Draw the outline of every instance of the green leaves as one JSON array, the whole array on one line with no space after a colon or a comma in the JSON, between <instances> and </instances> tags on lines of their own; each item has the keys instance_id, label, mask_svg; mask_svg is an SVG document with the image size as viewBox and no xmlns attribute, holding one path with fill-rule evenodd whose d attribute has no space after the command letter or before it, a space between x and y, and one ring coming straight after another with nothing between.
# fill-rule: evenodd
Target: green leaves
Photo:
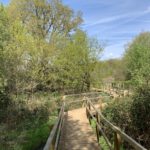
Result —
<instances>
[{"instance_id":1,"label":"green leaves","mask_svg":"<svg viewBox=\"0 0 150 150\"><path fill-rule=\"evenodd\" d=\"M124 58L126 62L127 68L127 72L129 75L131 80L137 84L134 85L140 86L144 84L149 84L150 78L150 33L148 32L144 32L146 33L142 33L133 40L133 41L128 47L125 54Z\"/></svg>"},{"instance_id":2,"label":"green leaves","mask_svg":"<svg viewBox=\"0 0 150 150\"><path fill-rule=\"evenodd\" d=\"M54 33L55 34L60 34L65 33L63 34L68 34L77 29L80 24L81 24L82 20L80 13L75 14L72 9L71 9L63 4L60 0L50 0L52 1L46 0L22 0L18 1L16 0L12 0L12 1L9 7L9 12L10 16L14 19L19 18L26 26L28 30L33 36L37 38L50 40Z\"/></svg>"},{"instance_id":3,"label":"green leaves","mask_svg":"<svg viewBox=\"0 0 150 150\"><path fill-rule=\"evenodd\" d=\"M64 89L67 88L69 88L75 92L81 92L87 90L89 90L91 81L91 73L93 69L96 66L93 64L95 59L96 61L97 59L94 52L90 50L93 48L94 49L96 45L92 45L92 47L91 46L89 43L89 40L86 34L82 31L79 30L71 36L71 41L70 39L66 39L66 46L62 50L60 53L60 54L54 63L57 69L61 71L58 72L59 85L60 83Z\"/></svg>"},{"instance_id":4,"label":"green leaves","mask_svg":"<svg viewBox=\"0 0 150 150\"><path fill-rule=\"evenodd\" d=\"M78 29L82 21L81 14L79 13L75 14L72 9L65 5L59 0L54 0L50 1L46 0L43 1L39 0L22 0L18 1L16 0L12 0L6 11L3 7L0 10L2 13L0 15L1 20L0 25L0 31L5 34L0 35L0 47L3 47L4 50L1 54L1 63L3 63L2 68L0 68L0 72L3 77L3 82L0 84L10 92L18 93L26 90L30 91L43 90L48 89L52 91L63 91L71 89L75 92L89 90L90 86L91 79L91 72L94 70L95 64L99 57L99 53L103 50L102 49L98 42L94 39L89 39L85 32ZM7 39L7 33L10 36Z\"/></svg>"}]
</instances>

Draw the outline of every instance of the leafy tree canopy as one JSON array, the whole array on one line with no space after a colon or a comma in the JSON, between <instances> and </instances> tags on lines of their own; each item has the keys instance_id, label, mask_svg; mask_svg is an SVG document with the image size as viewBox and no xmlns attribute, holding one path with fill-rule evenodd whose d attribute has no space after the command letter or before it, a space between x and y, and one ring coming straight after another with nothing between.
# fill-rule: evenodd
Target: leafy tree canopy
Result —
<instances>
[{"instance_id":1,"label":"leafy tree canopy","mask_svg":"<svg viewBox=\"0 0 150 150\"><path fill-rule=\"evenodd\" d=\"M144 32L146 33L142 33L135 38L128 46L126 50L126 52L124 58L125 61L127 66L127 78L130 79L139 86L144 84L148 85L150 80L150 32Z\"/></svg>"}]
</instances>

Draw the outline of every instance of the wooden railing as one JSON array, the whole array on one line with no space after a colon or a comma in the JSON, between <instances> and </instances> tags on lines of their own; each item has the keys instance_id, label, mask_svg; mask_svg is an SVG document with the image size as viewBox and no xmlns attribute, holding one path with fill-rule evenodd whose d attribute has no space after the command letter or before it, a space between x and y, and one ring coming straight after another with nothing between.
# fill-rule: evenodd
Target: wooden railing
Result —
<instances>
[{"instance_id":1,"label":"wooden railing","mask_svg":"<svg viewBox=\"0 0 150 150\"><path fill-rule=\"evenodd\" d=\"M107 120L97 108L95 108L94 103L95 101L93 100L98 100L100 97L91 98L85 97L81 100L71 101L63 100L61 110L60 110L58 118L50 134L45 146L43 150L58 150L59 142L60 137L63 125L64 119L64 117L65 109L70 106L68 105L80 103L86 108L87 119L88 117L90 124L92 119L95 121L96 125L96 130L97 140L99 144L99 139L102 135L103 136L110 150L121 150L121 141L124 140L136 150L148 150L142 146L133 139L130 137L120 129ZM105 131L103 128L103 126L108 126L112 131L114 136L114 140L113 143L115 144L111 144L111 142L106 135ZM84 94L83 94L84 96L86 95ZM70 96L71 95L67 96L70 97ZM72 94L71 96L73 96Z\"/></svg>"},{"instance_id":2,"label":"wooden railing","mask_svg":"<svg viewBox=\"0 0 150 150\"><path fill-rule=\"evenodd\" d=\"M82 96L84 97L86 95L97 94L100 92L89 92L89 93L73 94L69 95L65 95L63 98L62 105L59 113L58 118L48 138L43 150L58 150L59 142L60 138L63 125L64 119L64 115L67 108L71 106L69 105L72 105L80 103L82 105L77 106L80 107L84 104L85 100L86 99L78 100L78 99L74 101L67 101L69 100L65 98L69 98L73 96Z\"/></svg>"},{"instance_id":3,"label":"wooden railing","mask_svg":"<svg viewBox=\"0 0 150 150\"><path fill-rule=\"evenodd\" d=\"M121 150L121 141L123 140L125 141L136 150L146 150L146 148L145 148L138 143L130 137L125 133L119 129L119 128L115 126L105 118L99 110L95 108L95 107L91 101L87 98L85 102L86 111L87 117L88 118L90 123L91 123L91 119L93 119L95 121L96 125L96 129L97 139L99 143L99 139L101 135L103 136L110 150ZM114 145L113 146L107 137L105 131L103 130L102 123L103 125L103 126L107 126L111 129L114 134L114 142L113 140ZM94 109L94 114L93 112Z\"/></svg>"},{"instance_id":4,"label":"wooden railing","mask_svg":"<svg viewBox=\"0 0 150 150\"><path fill-rule=\"evenodd\" d=\"M59 141L62 129L64 119L64 115L65 111L64 112L65 108L65 103L63 103L60 110L58 118L49 136L45 146L43 150L56 150L58 149Z\"/></svg>"}]
</instances>

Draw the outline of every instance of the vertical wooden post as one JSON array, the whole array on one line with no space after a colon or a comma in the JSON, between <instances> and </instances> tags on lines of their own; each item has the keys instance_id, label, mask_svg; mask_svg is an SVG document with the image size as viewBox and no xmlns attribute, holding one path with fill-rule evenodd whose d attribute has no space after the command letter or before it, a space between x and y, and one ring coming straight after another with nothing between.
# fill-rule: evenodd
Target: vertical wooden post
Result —
<instances>
[{"instance_id":1,"label":"vertical wooden post","mask_svg":"<svg viewBox=\"0 0 150 150\"><path fill-rule=\"evenodd\" d=\"M89 102L88 103L89 110L91 110L91 106Z\"/></svg>"},{"instance_id":2,"label":"vertical wooden post","mask_svg":"<svg viewBox=\"0 0 150 150\"><path fill-rule=\"evenodd\" d=\"M91 106L89 102L88 103L88 108L90 112L91 110ZM91 117L89 112L88 111L89 115L89 122L91 125Z\"/></svg>"},{"instance_id":3,"label":"vertical wooden post","mask_svg":"<svg viewBox=\"0 0 150 150\"><path fill-rule=\"evenodd\" d=\"M121 139L119 134L115 132L114 135L114 150L120 150Z\"/></svg>"},{"instance_id":4,"label":"vertical wooden post","mask_svg":"<svg viewBox=\"0 0 150 150\"><path fill-rule=\"evenodd\" d=\"M88 103L87 99L85 103L86 107L86 115L89 120L89 114L87 109L88 105Z\"/></svg>"},{"instance_id":5,"label":"vertical wooden post","mask_svg":"<svg viewBox=\"0 0 150 150\"><path fill-rule=\"evenodd\" d=\"M100 135L98 126L97 125L96 123L96 130L97 140L99 144L99 139ZM100 121L98 112L96 112L96 120L99 125L100 123Z\"/></svg>"}]
</instances>

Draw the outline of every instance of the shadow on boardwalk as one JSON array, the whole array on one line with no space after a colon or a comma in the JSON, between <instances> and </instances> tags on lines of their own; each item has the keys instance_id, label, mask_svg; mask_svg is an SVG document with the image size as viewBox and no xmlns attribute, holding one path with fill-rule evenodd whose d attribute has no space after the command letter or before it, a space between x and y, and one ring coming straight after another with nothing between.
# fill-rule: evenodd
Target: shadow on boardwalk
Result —
<instances>
[{"instance_id":1,"label":"shadow on boardwalk","mask_svg":"<svg viewBox=\"0 0 150 150\"><path fill-rule=\"evenodd\" d=\"M59 150L98 150L100 149L98 144L97 141L96 136L93 131L89 123L87 118L86 117L85 108L80 108L82 109L78 109L67 112L65 118L64 125L60 142L59 146L60 144Z\"/></svg>"}]
</instances>

